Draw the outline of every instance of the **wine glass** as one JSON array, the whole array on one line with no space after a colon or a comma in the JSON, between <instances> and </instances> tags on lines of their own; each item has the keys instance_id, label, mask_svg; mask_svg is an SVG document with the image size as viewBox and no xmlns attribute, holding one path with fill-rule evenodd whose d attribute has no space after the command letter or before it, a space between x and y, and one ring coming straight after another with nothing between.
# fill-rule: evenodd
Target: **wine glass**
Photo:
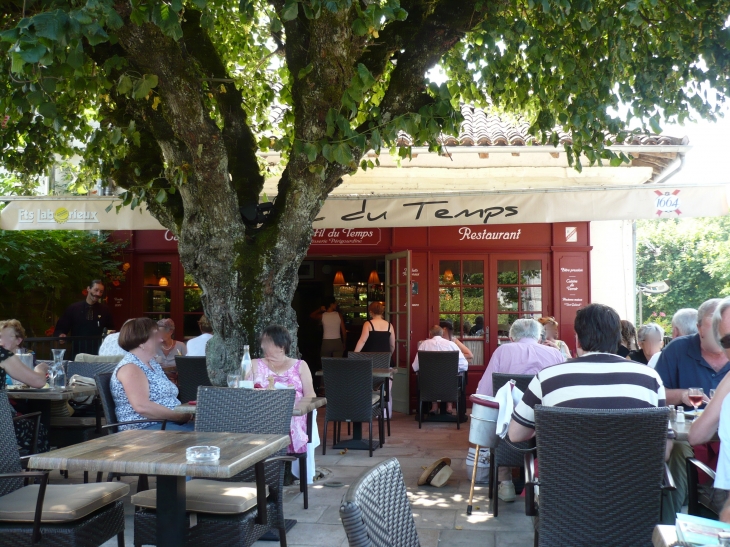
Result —
<instances>
[{"instance_id":1,"label":"wine glass","mask_svg":"<svg viewBox=\"0 0 730 547\"><path fill-rule=\"evenodd\" d=\"M228 387L233 388L238 388L240 383L241 375L239 374L233 373L229 373L227 376L227 381Z\"/></svg>"},{"instance_id":2,"label":"wine glass","mask_svg":"<svg viewBox=\"0 0 730 547\"><path fill-rule=\"evenodd\" d=\"M703 403L704 396L704 392L702 388L692 388L692 387L688 389L688 398L695 410Z\"/></svg>"}]
</instances>

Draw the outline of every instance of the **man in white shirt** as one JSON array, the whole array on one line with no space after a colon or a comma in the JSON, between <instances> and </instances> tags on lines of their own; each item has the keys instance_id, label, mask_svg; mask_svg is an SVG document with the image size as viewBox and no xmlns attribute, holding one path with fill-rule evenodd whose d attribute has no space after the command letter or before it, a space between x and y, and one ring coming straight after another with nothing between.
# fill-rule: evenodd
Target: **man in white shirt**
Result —
<instances>
[{"instance_id":1,"label":"man in white shirt","mask_svg":"<svg viewBox=\"0 0 730 547\"><path fill-rule=\"evenodd\" d=\"M418 347L418 351L457 351L459 355L458 368L459 373L464 372L468 369L468 362L461 350L454 342L447 340L443 338L443 330L439 325L435 325L429 329L429 339L421 342ZM419 371L418 357L417 353L411 367L415 371ZM431 411L434 413L438 412L438 403L433 401ZM453 405L449 402L446 409L446 413L452 413L453 409Z\"/></svg>"},{"instance_id":2,"label":"man in white shirt","mask_svg":"<svg viewBox=\"0 0 730 547\"><path fill-rule=\"evenodd\" d=\"M198 323L201 332L200 336L193 338L187 341L187 356L206 356L206 347L207 343L213 336L213 330L208 319L205 315L202 315Z\"/></svg>"}]
</instances>

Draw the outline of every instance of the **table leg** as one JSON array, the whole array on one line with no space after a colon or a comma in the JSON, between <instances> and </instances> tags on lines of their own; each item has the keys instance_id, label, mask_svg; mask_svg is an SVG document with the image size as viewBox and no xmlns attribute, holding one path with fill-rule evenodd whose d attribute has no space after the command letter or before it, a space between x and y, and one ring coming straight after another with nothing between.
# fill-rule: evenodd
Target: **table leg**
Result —
<instances>
[{"instance_id":1,"label":"table leg","mask_svg":"<svg viewBox=\"0 0 730 547\"><path fill-rule=\"evenodd\" d=\"M157 479L157 547L176 547L186 545L188 526L186 515L186 478L182 476L169 476L159 475Z\"/></svg>"},{"instance_id":2,"label":"table leg","mask_svg":"<svg viewBox=\"0 0 730 547\"><path fill-rule=\"evenodd\" d=\"M345 448L355 450L369 450L368 441L362 438L363 422L352 422L352 438L348 440L339 442L332 447L338 449ZM374 449L380 446L378 441L373 441L373 449Z\"/></svg>"},{"instance_id":3,"label":"table leg","mask_svg":"<svg viewBox=\"0 0 730 547\"><path fill-rule=\"evenodd\" d=\"M265 465L262 461L255 463L255 472L257 491L257 504L258 514L256 518L256 524L268 525L266 490Z\"/></svg>"}]
</instances>

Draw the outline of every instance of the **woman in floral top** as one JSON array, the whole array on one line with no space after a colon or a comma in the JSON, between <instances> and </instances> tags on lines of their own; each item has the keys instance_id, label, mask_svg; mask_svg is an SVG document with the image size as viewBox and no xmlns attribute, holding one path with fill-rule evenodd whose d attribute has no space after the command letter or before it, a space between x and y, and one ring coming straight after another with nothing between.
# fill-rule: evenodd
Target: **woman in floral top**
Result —
<instances>
[{"instance_id":1,"label":"woman in floral top","mask_svg":"<svg viewBox=\"0 0 730 547\"><path fill-rule=\"evenodd\" d=\"M151 419L168 420L167 430L184 430L191 431L195 428L190 420L193 415L176 412L174 408L180 404L177 387L168 379L155 358L162 340L156 323L151 318L138 318L126 322L121 329L118 343L126 353L113 372L111 380L111 389L116 407L116 417L118 422ZM155 423L131 424L119 429L161 429L161 422Z\"/></svg>"}]
</instances>

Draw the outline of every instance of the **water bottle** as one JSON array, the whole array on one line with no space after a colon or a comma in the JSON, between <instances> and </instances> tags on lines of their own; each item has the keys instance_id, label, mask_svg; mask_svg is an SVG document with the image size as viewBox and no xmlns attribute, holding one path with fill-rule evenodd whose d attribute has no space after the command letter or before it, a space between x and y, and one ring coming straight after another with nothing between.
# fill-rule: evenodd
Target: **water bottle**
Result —
<instances>
[{"instance_id":1,"label":"water bottle","mask_svg":"<svg viewBox=\"0 0 730 547\"><path fill-rule=\"evenodd\" d=\"M253 388L252 363L249 350L249 346L245 344L244 349L244 354L241 363L241 387L246 388Z\"/></svg>"}]
</instances>

